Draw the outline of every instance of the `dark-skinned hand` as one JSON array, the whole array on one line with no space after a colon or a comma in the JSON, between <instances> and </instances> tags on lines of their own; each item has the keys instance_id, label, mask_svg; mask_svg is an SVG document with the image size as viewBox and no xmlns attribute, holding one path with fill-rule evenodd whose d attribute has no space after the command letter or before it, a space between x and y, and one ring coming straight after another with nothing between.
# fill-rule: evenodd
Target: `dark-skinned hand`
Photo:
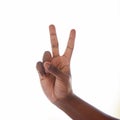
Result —
<instances>
[{"instance_id":1,"label":"dark-skinned hand","mask_svg":"<svg viewBox=\"0 0 120 120\"><path fill-rule=\"evenodd\" d=\"M44 92L50 101L54 103L55 102L59 100L63 99L70 94L72 94L71 79L70 66L70 62L74 46L75 38L75 33L76 33L74 29L73 28L70 32L68 43L65 51L63 55L61 57L59 54L59 46L57 37L55 27L54 25L51 25L49 26L50 36L52 50L52 54L48 51L45 52L43 56L43 60L42 62L38 62L36 66L39 74L40 80L40 82L42 86Z\"/></svg>"}]
</instances>

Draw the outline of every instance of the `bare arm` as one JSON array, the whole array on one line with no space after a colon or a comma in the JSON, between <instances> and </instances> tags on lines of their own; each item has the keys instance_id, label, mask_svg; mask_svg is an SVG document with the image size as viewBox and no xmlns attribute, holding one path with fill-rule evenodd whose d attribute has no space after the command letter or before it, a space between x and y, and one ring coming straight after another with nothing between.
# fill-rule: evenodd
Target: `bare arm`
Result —
<instances>
[{"instance_id":1,"label":"bare arm","mask_svg":"<svg viewBox=\"0 0 120 120\"><path fill-rule=\"evenodd\" d=\"M86 102L81 99L74 94L68 96L62 100L55 103L55 105L65 112L67 114L74 120L117 120L117 119L110 116L100 111Z\"/></svg>"},{"instance_id":2,"label":"bare arm","mask_svg":"<svg viewBox=\"0 0 120 120\"><path fill-rule=\"evenodd\" d=\"M118 120L106 114L105 114L92 106L81 99L74 94L72 90L71 81L70 65L70 61L72 54L74 48L75 36L76 33L74 29L72 30L71 30L68 42L67 47L63 55L61 57L59 54L59 46L56 33L55 26L53 25L49 25L51 43L52 51L52 56L51 53L48 51L46 51L43 56L43 60L42 62L38 62L36 66L39 74L41 84L44 92L50 101L55 105L62 110L73 119L76 120Z\"/></svg>"}]
</instances>

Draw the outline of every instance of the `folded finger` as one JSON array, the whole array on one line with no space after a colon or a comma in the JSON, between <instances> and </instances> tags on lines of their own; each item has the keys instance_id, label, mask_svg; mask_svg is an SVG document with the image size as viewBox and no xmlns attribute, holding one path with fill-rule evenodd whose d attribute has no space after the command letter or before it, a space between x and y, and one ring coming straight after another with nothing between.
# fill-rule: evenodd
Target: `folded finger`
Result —
<instances>
[{"instance_id":1,"label":"folded finger","mask_svg":"<svg viewBox=\"0 0 120 120\"><path fill-rule=\"evenodd\" d=\"M38 62L36 65L36 68L38 72L40 79L43 80L43 78L45 75L46 74L45 71L44 67L42 62Z\"/></svg>"},{"instance_id":2,"label":"folded finger","mask_svg":"<svg viewBox=\"0 0 120 120\"><path fill-rule=\"evenodd\" d=\"M51 55L51 53L49 51L45 51L45 52L43 56L43 63L47 61L49 61L50 62L52 58Z\"/></svg>"}]
</instances>

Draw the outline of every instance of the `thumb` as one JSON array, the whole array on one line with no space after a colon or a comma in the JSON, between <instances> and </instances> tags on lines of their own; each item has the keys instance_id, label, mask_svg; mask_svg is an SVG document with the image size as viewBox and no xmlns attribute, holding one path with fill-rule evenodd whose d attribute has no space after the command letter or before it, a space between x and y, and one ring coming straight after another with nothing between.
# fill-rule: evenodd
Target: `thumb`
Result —
<instances>
[{"instance_id":1,"label":"thumb","mask_svg":"<svg viewBox=\"0 0 120 120\"><path fill-rule=\"evenodd\" d=\"M56 67L49 62L45 62L44 65L45 70L50 73L58 79L64 81L69 79L69 75L67 75L65 74Z\"/></svg>"}]
</instances>

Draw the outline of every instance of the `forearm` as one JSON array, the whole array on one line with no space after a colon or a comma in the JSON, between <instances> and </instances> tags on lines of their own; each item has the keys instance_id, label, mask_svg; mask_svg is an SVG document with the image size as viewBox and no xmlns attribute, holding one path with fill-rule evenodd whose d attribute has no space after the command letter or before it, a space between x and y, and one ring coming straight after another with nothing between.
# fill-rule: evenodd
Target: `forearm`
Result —
<instances>
[{"instance_id":1,"label":"forearm","mask_svg":"<svg viewBox=\"0 0 120 120\"><path fill-rule=\"evenodd\" d=\"M66 113L74 120L118 120L105 114L92 106L76 96L77 95L71 94L73 95L70 95L64 99L59 101L54 104Z\"/></svg>"}]
</instances>

